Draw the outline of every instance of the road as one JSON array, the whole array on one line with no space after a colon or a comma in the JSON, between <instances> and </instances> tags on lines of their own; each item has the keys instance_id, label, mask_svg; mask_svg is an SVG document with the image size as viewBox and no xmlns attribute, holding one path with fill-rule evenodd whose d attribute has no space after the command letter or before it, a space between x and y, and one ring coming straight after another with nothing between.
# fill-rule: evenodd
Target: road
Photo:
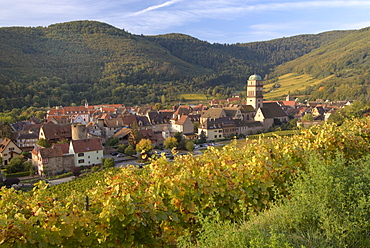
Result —
<instances>
[{"instance_id":1,"label":"road","mask_svg":"<svg viewBox=\"0 0 370 248\"><path fill-rule=\"evenodd\" d=\"M52 185L56 185L62 183L70 181L75 177L73 176L69 176L71 177L67 177L58 179L48 180L49 183L52 187Z\"/></svg>"}]
</instances>

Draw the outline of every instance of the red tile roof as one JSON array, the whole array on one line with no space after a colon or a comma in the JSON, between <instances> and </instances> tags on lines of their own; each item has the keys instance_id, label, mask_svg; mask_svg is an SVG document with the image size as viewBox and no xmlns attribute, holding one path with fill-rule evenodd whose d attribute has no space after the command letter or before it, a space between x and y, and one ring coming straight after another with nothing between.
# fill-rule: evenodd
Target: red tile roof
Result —
<instances>
[{"instance_id":1,"label":"red tile roof","mask_svg":"<svg viewBox=\"0 0 370 248\"><path fill-rule=\"evenodd\" d=\"M50 148L42 148L38 150L42 158L48 158L59 157L63 156L63 153L61 148L59 147L54 147Z\"/></svg>"},{"instance_id":2,"label":"red tile roof","mask_svg":"<svg viewBox=\"0 0 370 248\"><path fill-rule=\"evenodd\" d=\"M71 130L71 124L58 125L51 122L48 123L43 125L41 128L43 131L45 135L46 139L59 139L68 138L68 139L72 137Z\"/></svg>"},{"instance_id":3,"label":"red tile roof","mask_svg":"<svg viewBox=\"0 0 370 248\"><path fill-rule=\"evenodd\" d=\"M63 154L68 154L69 152L69 143L64 143L60 144L54 144L53 148L54 147L56 147L61 149Z\"/></svg>"},{"instance_id":4,"label":"red tile roof","mask_svg":"<svg viewBox=\"0 0 370 248\"><path fill-rule=\"evenodd\" d=\"M74 152L77 153L94 151L103 150L102 143L101 145L100 139L96 138L97 139L95 139L75 140L71 141L73 148Z\"/></svg>"},{"instance_id":5,"label":"red tile roof","mask_svg":"<svg viewBox=\"0 0 370 248\"><path fill-rule=\"evenodd\" d=\"M182 115L176 122L176 124L181 125L183 125L186 121L188 118L188 116L186 115Z\"/></svg>"},{"instance_id":6,"label":"red tile roof","mask_svg":"<svg viewBox=\"0 0 370 248\"><path fill-rule=\"evenodd\" d=\"M0 147L0 152L3 152L9 144L9 143L13 142L10 140L12 139L6 138L1 142Z\"/></svg>"}]
</instances>

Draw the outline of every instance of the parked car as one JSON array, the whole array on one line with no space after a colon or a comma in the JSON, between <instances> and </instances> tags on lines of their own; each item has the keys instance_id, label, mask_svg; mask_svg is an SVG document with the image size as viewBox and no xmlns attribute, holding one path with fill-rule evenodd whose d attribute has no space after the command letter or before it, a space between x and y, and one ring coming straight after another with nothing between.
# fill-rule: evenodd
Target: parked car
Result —
<instances>
[{"instance_id":1,"label":"parked car","mask_svg":"<svg viewBox=\"0 0 370 248\"><path fill-rule=\"evenodd\" d=\"M117 152L111 152L110 155L115 156L119 155L118 154Z\"/></svg>"},{"instance_id":2,"label":"parked car","mask_svg":"<svg viewBox=\"0 0 370 248\"><path fill-rule=\"evenodd\" d=\"M115 156L119 157L125 157L125 155L120 153Z\"/></svg>"}]
</instances>

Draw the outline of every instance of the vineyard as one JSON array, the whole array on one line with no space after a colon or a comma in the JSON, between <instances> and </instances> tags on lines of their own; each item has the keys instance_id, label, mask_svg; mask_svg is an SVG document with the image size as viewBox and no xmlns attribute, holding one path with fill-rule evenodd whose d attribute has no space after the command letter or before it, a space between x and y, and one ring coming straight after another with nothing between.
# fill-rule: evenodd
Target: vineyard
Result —
<instances>
[{"instance_id":1,"label":"vineyard","mask_svg":"<svg viewBox=\"0 0 370 248\"><path fill-rule=\"evenodd\" d=\"M346 122L342 126L328 125L319 126L303 131L299 135L261 139L248 142L242 147L233 143L220 150L209 147L203 156L179 155L173 162L168 162L164 157L154 161L149 165L141 169L135 167L109 170L104 173L92 174L85 179L50 188L42 181L30 192L18 192L12 189L2 189L0 204L0 247L7 247L163 247L176 246L178 238L187 233L196 234L201 227L199 219L210 217L216 212L220 221L229 221L244 220L270 207L272 202L283 197L290 196L290 185L297 175L308 170L309 159L314 155L328 160L336 157L339 150L345 159L360 159L369 153L370 118Z\"/></svg>"}]
</instances>

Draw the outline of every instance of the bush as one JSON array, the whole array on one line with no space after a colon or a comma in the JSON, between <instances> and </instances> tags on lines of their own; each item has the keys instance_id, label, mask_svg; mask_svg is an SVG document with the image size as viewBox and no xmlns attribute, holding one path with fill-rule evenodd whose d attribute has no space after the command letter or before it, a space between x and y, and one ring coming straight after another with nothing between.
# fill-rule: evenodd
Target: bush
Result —
<instances>
[{"instance_id":1,"label":"bush","mask_svg":"<svg viewBox=\"0 0 370 248\"><path fill-rule=\"evenodd\" d=\"M193 142L189 140L187 140L185 146L186 150L189 151L193 151L194 149L194 142Z\"/></svg>"},{"instance_id":2,"label":"bush","mask_svg":"<svg viewBox=\"0 0 370 248\"><path fill-rule=\"evenodd\" d=\"M115 166L115 162L114 158L103 158L103 168L108 168L113 167Z\"/></svg>"},{"instance_id":3,"label":"bush","mask_svg":"<svg viewBox=\"0 0 370 248\"><path fill-rule=\"evenodd\" d=\"M127 155L131 156L135 154L136 154L136 152L134 148L132 148L134 147L130 145L125 149L124 153Z\"/></svg>"},{"instance_id":4,"label":"bush","mask_svg":"<svg viewBox=\"0 0 370 248\"><path fill-rule=\"evenodd\" d=\"M129 146L127 145L121 144L119 145L118 146L117 152L118 151L120 153L124 153L125 149Z\"/></svg>"},{"instance_id":5,"label":"bush","mask_svg":"<svg viewBox=\"0 0 370 248\"><path fill-rule=\"evenodd\" d=\"M245 224L244 235L249 236L253 233L258 233L262 243L270 242L273 233L285 236L285 241L294 247L369 247L368 231L370 227L370 187L370 156L354 161L345 158L344 154L340 152L333 158L325 158L316 153L312 154L309 159L308 173L303 173L293 184L290 190L291 196L275 206L270 210L254 218Z\"/></svg>"},{"instance_id":6,"label":"bush","mask_svg":"<svg viewBox=\"0 0 370 248\"><path fill-rule=\"evenodd\" d=\"M13 158L12 158L9 163L5 168L6 168L7 172L11 173L22 172L29 169L29 163L25 162L24 161L22 157L18 156Z\"/></svg>"},{"instance_id":7,"label":"bush","mask_svg":"<svg viewBox=\"0 0 370 248\"><path fill-rule=\"evenodd\" d=\"M7 178L18 177L22 177L29 176L30 174L30 172L28 171L22 171L24 172L11 173L7 173L3 172L4 176Z\"/></svg>"},{"instance_id":8,"label":"bush","mask_svg":"<svg viewBox=\"0 0 370 248\"><path fill-rule=\"evenodd\" d=\"M71 168L72 174L76 177L78 177L81 173L81 167L78 167L74 166Z\"/></svg>"},{"instance_id":9,"label":"bush","mask_svg":"<svg viewBox=\"0 0 370 248\"><path fill-rule=\"evenodd\" d=\"M119 141L117 137L112 137L108 139L106 143L107 146L111 146L112 147L118 145Z\"/></svg>"},{"instance_id":10,"label":"bush","mask_svg":"<svg viewBox=\"0 0 370 248\"><path fill-rule=\"evenodd\" d=\"M164 145L166 149L171 149L178 146L178 142L176 138L174 137L169 137L164 141Z\"/></svg>"}]
</instances>

